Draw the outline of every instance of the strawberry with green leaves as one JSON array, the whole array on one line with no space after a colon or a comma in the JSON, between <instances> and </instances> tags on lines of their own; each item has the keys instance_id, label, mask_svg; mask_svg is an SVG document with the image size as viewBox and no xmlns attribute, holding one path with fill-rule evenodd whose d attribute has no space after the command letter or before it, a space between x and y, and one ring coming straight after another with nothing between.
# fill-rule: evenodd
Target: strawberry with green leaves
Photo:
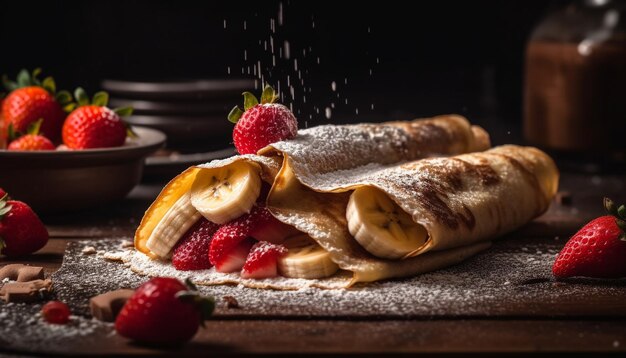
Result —
<instances>
[{"instance_id":1,"label":"strawberry with green leaves","mask_svg":"<svg viewBox=\"0 0 626 358\"><path fill-rule=\"evenodd\" d=\"M42 82L37 78L42 69L35 69L31 74L26 70L20 71L17 77L17 81L11 81L4 75L2 81L5 87L9 92L2 104L2 115L4 123L2 131L2 135L6 138L10 130L15 133L24 133L35 122L41 119L41 133L54 142L60 139L62 125L66 115L64 107L72 101L71 95L66 91L56 92L56 85L53 77L46 77Z\"/></svg>"},{"instance_id":2,"label":"strawberry with green leaves","mask_svg":"<svg viewBox=\"0 0 626 358\"><path fill-rule=\"evenodd\" d=\"M12 141L10 143L7 149L14 151L30 151L51 150L55 150L56 148L52 142L47 138L39 133L42 120L40 119L29 126L27 133ZM9 138L14 137L15 135L10 127L9 132Z\"/></svg>"},{"instance_id":3,"label":"strawberry with green leaves","mask_svg":"<svg viewBox=\"0 0 626 358\"><path fill-rule=\"evenodd\" d=\"M211 314L214 308L214 299L201 296L191 281L187 280L184 284L175 278L163 277L155 277L140 286L125 304L116 319L115 328L118 334L138 342L162 345L174 345L184 343L192 338L203 323Z\"/></svg>"},{"instance_id":4,"label":"strawberry with green leaves","mask_svg":"<svg viewBox=\"0 0 626 358\"><path fill-rule=\"evenodd\" d=\"M42 248L48 241L49 235L47 230L39 218L28 205L20 201L10 200L5 193L0 199L0 255L11 257L21 256L32 253Z\"/></svg>"},{"instance_id":5,"label":"strawberry with green leaves","mask_svg":"<svg viewBox=\"0 0 626 358\"><path fill-rule=\"evenodd\" d=\"M555 278L564 278L578 276L601 278L613 278L626 277L626 205L617 206L612 200L605 197L604 205L609 214L592 220L571 237L557 257L552 270Z\"/></svg>"},{"instance_id":6,"label":"strawberry with green leaves","mask_svg":"<svg viewBox=\"0 0 626 358\"><path fill-rule=\"evenodd\" d=\"M275 103L278 98L277 94L272 87L268 85L263 90L260 104L256 97L250 92L244 92L244 112L237 105L233 108L228 116L229 121L236 123L233 132L233 141L237 151L241 154L256 154L258 150L272 143L283 140L293 138L297 135L298 126L297 120L293 114L288 108L281 104Z\"/></svg>"},{"instance_id":7,"label":"strawberry with green leaves","mask_svg":"<svg viewBox=\"0 0 626 358\"><path fill-rule=\"evenodd\" d=\"M95 94L91 102L83 88L77 88L75 92L76 106L68 116L63 126L62 131L63 142L69 149L84 149L118 147L124 144L127 136L135 136L127 123L123 121L122 117L132 115L132 108L128 107L113 110L107 107L109 97L107 93L102 91Z\"/></svg>"}]
</instances>

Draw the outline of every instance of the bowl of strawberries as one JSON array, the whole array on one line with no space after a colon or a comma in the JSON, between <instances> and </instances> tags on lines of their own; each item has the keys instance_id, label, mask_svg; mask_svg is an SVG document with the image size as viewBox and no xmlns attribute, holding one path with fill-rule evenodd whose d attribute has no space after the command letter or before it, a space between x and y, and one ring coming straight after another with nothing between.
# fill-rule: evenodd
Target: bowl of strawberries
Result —
<instances>
[{"instance_id":1,"label":"bowl of strawberries","mask_svg":"<svg viewBox=\"0 0 626 358\"><path fill-rule=\"evenodd\" d=\"M56 91L56 86L51 76L39 81L40 69L30 73L22 69L15 82L3 78L3 83L8 92L0 101L0 184L15 197L30 203L32 207L41 212L61 212L91 208L123 198L141 179L145 158L163 146L166 138L162 132L150 128L130 127L123 118L132 114L132 108L112 109L108 107L108 93L98 92L90 98L82 88L77 88L73 95L66 91Z\"/></svg>"}]
</instances>

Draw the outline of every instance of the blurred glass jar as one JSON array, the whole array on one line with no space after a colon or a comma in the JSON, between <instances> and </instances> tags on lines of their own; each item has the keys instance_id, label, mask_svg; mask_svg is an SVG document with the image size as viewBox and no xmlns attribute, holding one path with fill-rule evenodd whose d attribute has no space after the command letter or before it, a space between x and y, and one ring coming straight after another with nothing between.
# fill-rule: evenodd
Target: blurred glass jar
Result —
<instances>
[{"instance_id":1,"label":"blurred glass jar","mask_svg":"<svg viewBox=\"0 0 626 358\"><path fill-rule=\"evenodd\" d=\"M586 0L575 2L551 14L536 27L527 45L526 59L524 135L528 141L545 148L568 152L593 153L623 158L626 148L626 1Z\"/></svg>"}]
</instances>

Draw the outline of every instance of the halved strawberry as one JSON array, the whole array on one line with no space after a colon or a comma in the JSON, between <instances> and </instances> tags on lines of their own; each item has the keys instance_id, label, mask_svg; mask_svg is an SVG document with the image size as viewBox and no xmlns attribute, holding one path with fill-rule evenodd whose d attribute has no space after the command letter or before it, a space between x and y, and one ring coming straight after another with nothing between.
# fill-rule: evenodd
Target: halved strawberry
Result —
<instances>
[{"instance_id":1,"label":"halved strawberry","mask_svg":"<svg viewBox=\"0 0 626 358\"><path fill-rule=\"evenodd\" d=\"M174 248L172 258L172 263L175 268L182 271L191 270L198 270L207 269L212 266L209 261L207 253L213 236L219 227L218 225L209 221L204 218L202 218L188 230L179 241Z\"/></svg>"},{"instance_id":2,"label":"halved strawberry","mask_svg":"<svg viewBox=\"0 0 626 358\"><path fill-rule=\"evenodd\" d=\"M281 222L272 215L266 207L254 207L251 213L251 225L249 235L250 236L260 241L265 241L276 244L281 244L287 237L299 232L293 227Z\"/></svg>"},{"instance_id":3,"label":"halved strawberry","mask_svg":"<svg viewBox=\"0 0 626 358\"><path fill-rule=\"evenodd\" d=\"M241 278L253 278L258 279L275 277L278 275L277 266L277 260L283 255L287 253L287 249L283 246L261 241L257 243L252 247L241 272Z\"/></svg>"},{"instance_id":4,"label":"halved strawberry","mask_svg":"<svg viewBox=\"0 0 626 358\"><path fill-rule=\"evenodd\" d=\"M236 272L240 270L245 265L246 259L251 249L255 242L252 238L246 238L238 244L231 250L223 256L215 266L216 270L219 272Z\"/></svg>"},{"instance_id":5,"label":"halved strawberry","mask_svg":"<svg viewBox=\"0 0 626 358\"><path fill-rule=\"evenodd\" d=\"M215 266L217 272L232 272L237 271L243 267L248 253L254 242L253 240L249 238L250 223L249 219L251 215L245 215L228 223L219 228L215 233L211 242L208 254L210 263Z\"/></svg>"}]
</instances>

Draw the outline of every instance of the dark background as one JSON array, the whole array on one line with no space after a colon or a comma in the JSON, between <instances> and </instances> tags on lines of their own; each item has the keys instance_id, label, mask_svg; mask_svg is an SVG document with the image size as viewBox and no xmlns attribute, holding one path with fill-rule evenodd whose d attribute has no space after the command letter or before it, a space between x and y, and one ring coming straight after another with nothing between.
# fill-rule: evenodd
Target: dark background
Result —
<instances>
[{"instance_id":1,"label":"dark background","mask_svg":"<svg viewBox=\"0 0 626 358\"><path fill-rule=\"evenodd\" d=\"M0 71L14 76L20 68L44 67L44 74L54 75L60 88L72 88L80 84L91 91L98 89L101 79L108 78L152 80L164 79L242 77L241 70L261 60L265 78L275 85L280 80L287 102L291 102L285 76L293 82L297 76L293 61L296 57L305 84L295 87L294 107L300 120L311 123L399 119L455 112L463 114L501 137L520 137L524 46L533 26L562 1L440 1L418 2L397 1L371 2L317 1L283 1L283 26L277 24L279 1L172 1L51 1L34 4L27 2L4 2L0 14ZM276 50L285 40L289 41L292 55L290 60L278 58L276 67L272 66L270 50L264 50L263 41L269 41L270 35L274 38ZM333 106L331 119L325 117L325 108ZM271 18L276 20L276 33L271 33ZM330 88L333 81L338 85L336 93Z\"/></svg>"}]
</instances>

